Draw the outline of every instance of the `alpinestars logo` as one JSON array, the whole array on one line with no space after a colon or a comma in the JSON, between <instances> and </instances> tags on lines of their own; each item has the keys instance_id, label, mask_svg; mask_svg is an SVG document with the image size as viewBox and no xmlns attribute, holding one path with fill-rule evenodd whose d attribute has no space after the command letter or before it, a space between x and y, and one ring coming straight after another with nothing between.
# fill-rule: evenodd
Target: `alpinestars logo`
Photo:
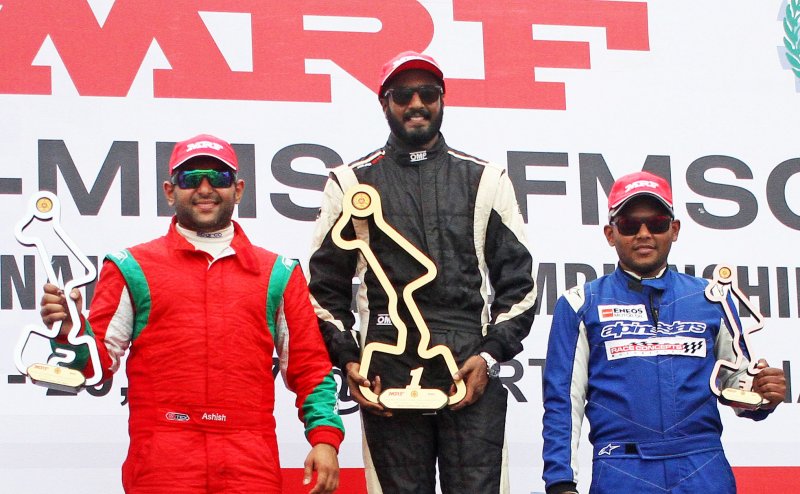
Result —
<instances>
[{"instance_id":1,"label":"alpinestars logo","mask_svg":"<svg viewBox=\"0 0 800 494\"><path fill-rule=\"evenodd\" d=\"M605 326L601 330L601 337L618 339L624 336L635 336L678 335L688 333L703 334L706 330L706 324L701 322L690 322L676 321L670 324L660 323L655 327L651 324L641 324L637 322L630 322L618 321L613 324Z\"/></svg>"},{"instance_id":2,"label":"alpinestars logo","mask_svg":"<svg viewBox=\"0 0 800 494\"><path fill-rule=\"evenodd\" d=\"M598 456L606 455L610 456L612 453L612 451L620 447L620 445L612 444L611 443L599 450Z\"/></svg>"}]
</instances>

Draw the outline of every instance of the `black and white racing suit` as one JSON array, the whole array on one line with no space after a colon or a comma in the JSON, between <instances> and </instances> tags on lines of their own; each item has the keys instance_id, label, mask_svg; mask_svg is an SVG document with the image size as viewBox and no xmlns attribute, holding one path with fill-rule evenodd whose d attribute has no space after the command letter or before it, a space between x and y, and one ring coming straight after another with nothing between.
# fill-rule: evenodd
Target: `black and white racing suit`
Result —
<instances>
[{"instance_id":1,"label":"black and white racing suit","mask_svg":"<svg viewBox=\"0 0 800 494\"><path fill-rule=\"evenodd\" d=\"M347 363L360 360L360 348L373 341L396 343L397 329L389 314L387 294L360 252L340 249L332 242L331 229L342 213L343 177L349 176L376 189L381 197L383 216L390 225L435 263L438 273L435 280L414 292L414 299L431 332L431 345L444 344L450 348L459 366L468 358L485 350L500 362L509 360L520 352L533 321L536 289L532 273L532 258L525 239L524 225L511 183L504 170L448 147L440 134L436 145L427 151L410 150L392 136L386 146L351 164L336 168L328 181L315 231L310 266L310 290L324 338L333 363L343 369ZM492 379L482 400L456 413L446 409L434 415L399 413L387 418L362 413L366 439L364 455L370 492L434 492L435 464L438 458L443 492L507 492L507 474L504 459L505 439L506 391L497 379ZM401 297L398 312L409 329L406 351L401 357L375 353L370 366L370 378L380 375L383 388L407 386L411 369L423 366L422 387L437 387L449 393L452 377L439 359L422 360L416 352L419 335ZM352 220L342 232L342 237L366 239L397 292L424 273L424 267L368 219L366 225L359 219L357 229ZM356 298L360 332L353 332L352 281L355 275L361 282ZM492 287L493 299L490 305L488 285Z\"/></svg>"}]
</instances>

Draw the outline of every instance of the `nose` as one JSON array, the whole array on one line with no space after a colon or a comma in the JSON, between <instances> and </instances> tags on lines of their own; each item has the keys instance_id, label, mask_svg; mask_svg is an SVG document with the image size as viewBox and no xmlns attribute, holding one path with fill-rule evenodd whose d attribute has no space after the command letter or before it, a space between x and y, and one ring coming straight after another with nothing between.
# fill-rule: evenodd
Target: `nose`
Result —
<instances>
[{"instance_id":1,"label":"nose","mask_svg":"<svg viewBox=\"0 0 800 494\"><path fill-rule=\"evenodd\" d=\"M421 99L421 98L418 91L414 91L411 99L407 106L410 108L421 108L425 106Z\"/></svg>"},{"instance_id":2,"label":"nose","mask_svg":"<svg viewBox=\"0 0 800 494\"><path fill-rule=\"evenodd\" d=\"M203 177L200 183L196 189L196 191L200 192L201 193L208 193L213 191L213 188L210 183L208 178L207 177Z\"/></svg>"},{"instance_id":3,"label":"nose","mask_svg":"<svg viewBox=\"0 0 800 494\"><path fill-rule=\"evenodd\" d=\"M642 222L638 231L636 235L638 237L643 237L650 236L651 234L645 222Z\"/></svg>"}]
</instances>

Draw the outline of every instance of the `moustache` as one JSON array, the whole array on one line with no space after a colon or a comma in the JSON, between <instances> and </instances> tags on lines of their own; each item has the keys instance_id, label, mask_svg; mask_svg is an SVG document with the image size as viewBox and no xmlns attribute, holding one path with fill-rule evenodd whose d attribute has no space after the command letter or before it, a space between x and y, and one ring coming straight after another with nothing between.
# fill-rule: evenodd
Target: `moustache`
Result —
<instances>
[{"instance_id":1,"label":"moustache","mask_svg":"<svg viewBox=\"0 0 800 494\"><path fill-rule=\"evenodd\" d=\"M417 116L420 116L426 119L431 119L431 114L428 110L424 109L413 109L415 110L410 110L404 113L403 116L404 121L406 121Z\"/></svg>"}]
</instances>

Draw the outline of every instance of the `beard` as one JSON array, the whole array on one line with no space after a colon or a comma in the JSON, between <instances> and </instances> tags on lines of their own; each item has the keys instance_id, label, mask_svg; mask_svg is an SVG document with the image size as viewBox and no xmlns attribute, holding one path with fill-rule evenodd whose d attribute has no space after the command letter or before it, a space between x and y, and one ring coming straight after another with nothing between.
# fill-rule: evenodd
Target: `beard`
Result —
<instances>
[{"instance_id":1,"label":"beard","mask_svg":"<svg viewBox=\"0 0 800 494\"><path fill-rule=\"evenodd\" d=\"M193 198L189 198L182 202L176 202L174 206L176 216L179 224L188 229L197 232L213 232L221 230L229 225L232 217L235 206L235 202L232 200L228 201L216 195L209 197L217 202L217 211L205 214L194 210L193 205Z\"/></svg>"},{"instance_id":2,"label":"beard","mask_svg":"<svg viewBox=\"0 0 800 494\"><path fill-rule=\"evenodd\" d=\"M385 115L391 131L400 141L411 147L420 147L426 145L438 135L443 119L444 106L442 105L437 114L433 115L425 108L409 110L404 113L401 120L399 119L387 109ZM428 125L411 129L405 129L404 122L415 116L422 116L428 120Z\"/></svg>"}]
</instances>

